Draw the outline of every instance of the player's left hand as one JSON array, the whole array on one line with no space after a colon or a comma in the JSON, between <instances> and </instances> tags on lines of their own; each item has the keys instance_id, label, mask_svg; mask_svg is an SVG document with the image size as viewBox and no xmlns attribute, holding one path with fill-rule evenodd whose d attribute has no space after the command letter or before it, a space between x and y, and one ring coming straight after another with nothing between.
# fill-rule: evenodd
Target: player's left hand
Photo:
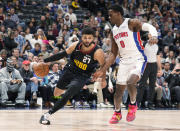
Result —
<instances>
[{"instance_id":1,"label":"player's left hand","mask_svg":"<svg viewBox=\"0 0 180 131\"><path fill-rule=\"evenodd\" d=\"M104 74L105 73L101 70L96 71L92 76L93 76L93 81L96 81L98 78L103 76Z\"/></svg>"},{"instance_id":2,"label":"player's left hand","mask_svg":"<svg viewBox=\"0 0 180 131\"><path fill-rule=\"evenodd\" d=\"M151 44L157 44L158 42L158 38L155 36L151 36L151 34L148 34L148 39L149 37L148 43Z\"/></svg>"}]
</instances>

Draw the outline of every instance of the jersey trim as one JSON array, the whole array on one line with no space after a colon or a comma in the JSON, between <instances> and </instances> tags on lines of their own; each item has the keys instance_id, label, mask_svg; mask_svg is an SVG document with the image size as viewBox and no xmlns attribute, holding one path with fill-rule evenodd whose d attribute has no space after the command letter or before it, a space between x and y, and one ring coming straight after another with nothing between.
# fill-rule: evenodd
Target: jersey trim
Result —
<instances>
[{"instance_id":1,"label":"jersey trim","mask_svg":"<svg viewBox=\"0 0 180 131\"><path fill-rule=\"evenodd\" d=\"M133 32L134 40L136 44L136 48L137 47L139 51L142 55L144 57L144 61L145 60L141 69L141 76L143 74L147 63L147 57L144 52L144 48L142 44L142 42L140 38L140 33L138 32Z\"/></svg>"},{"instance_id":2,"label":"jersey trim","mask_svg":"<svg viewBox=\"0 0 180 131\"><path fill-rule=\"evenodd\" d=\"M78 49L82 52L81 53L85 54L89 54L95 49L96 45L96 43L95 43L93 48L91 50L87 51L82 51L81 49L82 43L80 43L78 48L80 48Z\"/></svg>"}]
</instances>

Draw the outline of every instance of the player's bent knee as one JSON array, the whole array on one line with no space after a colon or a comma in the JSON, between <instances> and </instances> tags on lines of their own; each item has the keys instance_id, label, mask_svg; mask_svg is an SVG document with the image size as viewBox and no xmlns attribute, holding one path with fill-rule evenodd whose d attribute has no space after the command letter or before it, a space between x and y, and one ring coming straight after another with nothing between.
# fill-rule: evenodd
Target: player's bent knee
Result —
<instances>
[{"instance_id":1,"label":"player's bent knee","mask_svg":"<svg viewBox=\"0 0 180 131\"><path fill-rule=\"evenodd\" d=\"M54 91L54 96L59 96L65 92L65 91L60 89L56 87Z\"/></svg>"}]
</instances>

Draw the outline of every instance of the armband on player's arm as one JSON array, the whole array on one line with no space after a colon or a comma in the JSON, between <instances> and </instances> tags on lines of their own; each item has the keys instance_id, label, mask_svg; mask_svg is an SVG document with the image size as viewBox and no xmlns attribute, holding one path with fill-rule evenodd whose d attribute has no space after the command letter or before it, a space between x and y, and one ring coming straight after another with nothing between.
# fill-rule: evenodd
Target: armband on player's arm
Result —
<instances>
[{"instance_id":1,"label":"armband on player's arm","mask_svg":"<svg viewBox=\"0 0 180 131\"><path fill-rule=\"evenodd\" d=\"M143 31L147 31L152 35L150 36L157 37L158 37L158 33L155 27L150 24L146 23L143 23L142 25L142 29Z\"/></svg>"},{"instance_id":2,"label":"armband on player's arm","mask_svg":"<svg viewBox=\"0 0 180 131\"><path fill-rule=\"evenodd\" d=\"M49 57L45 59L44 60L45 63L49 62L56 61L63 58L68 56L68 55L66 51L61 51L63 52L60 52Z\"/></svg>"}]
</instances>

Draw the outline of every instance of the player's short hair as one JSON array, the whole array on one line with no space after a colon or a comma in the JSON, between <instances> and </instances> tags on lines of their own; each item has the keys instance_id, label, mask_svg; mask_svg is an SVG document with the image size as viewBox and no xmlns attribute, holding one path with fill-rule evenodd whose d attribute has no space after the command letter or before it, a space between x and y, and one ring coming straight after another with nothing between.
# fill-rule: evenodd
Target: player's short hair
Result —
<instances>
[{"instance_id":1,"label":"player's short hair","mask_svg":"<svg viewBox=\"0 0 180 131\"><path fill-rule=\"evenodd\" d=\"M116 12L120 12L122 16L124 15L124 11L122 7L120 5L116 4L114 6L113 4L110 8L109 6L109 10L112 10Z\"/></svg>"},{"instance_id":2,"label":"player's short hair","mask_svg":"<svg viewBox=\"0 0 180 131\"><path fill-rule=\"evenodd\" d=\"M87 35L91 35L95 36L95 32L92 28L88 27L84 28L82 31L82 35L86 34Z\"/></svg>"}]
</instances>

